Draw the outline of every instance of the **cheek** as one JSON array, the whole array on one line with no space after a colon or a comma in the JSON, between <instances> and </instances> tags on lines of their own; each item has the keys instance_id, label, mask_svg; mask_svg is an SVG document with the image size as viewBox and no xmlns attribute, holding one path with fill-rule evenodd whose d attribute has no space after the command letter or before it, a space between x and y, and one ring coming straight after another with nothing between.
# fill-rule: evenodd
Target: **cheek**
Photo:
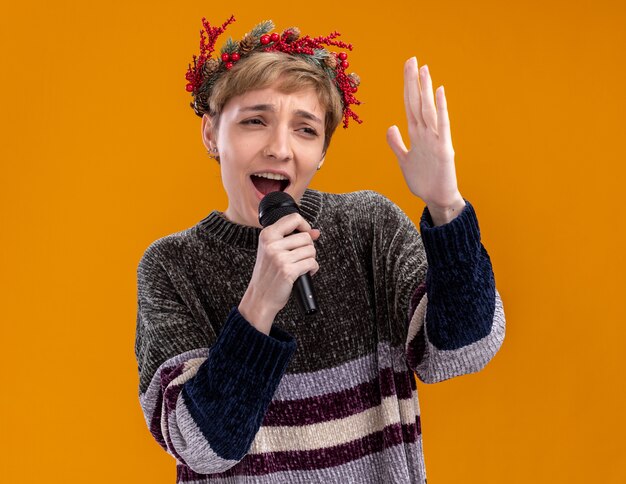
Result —
<instances>
[{"instance_id":1,"label":"cheek","mask_svg":"<svg viewBox=\"0 0 626 484\"><path fill-rule=\"evenodd\" d=\"M319 140L304 139L306 140L297 139L295 147L301 159L305 160L309 163L319 162L322 158L323 146L323 139L318 141Z\"/></svg>"},{"instance_id":2,"label":"cheek","mask_svg":"<svg viewBox=\"0 0 626 484\"><path fill-rule=\"evenodd\" d=\"M311 181L314 177L317 172L317 164L312 165L305 170L301 171L298 183L303 188L309 185Z\"/></svg>"},{"instance_id":3,"label":"cheek","mask_svg":"<svg viewBox=\"0 0 626 484\"><path fill-rule=\"evenodd\" d=\"M247 162L253 155L259 144L258 140L249 136L244 139L243 137L238 137L234 139L225 140L224 144L225 148L224 153L226 154L233 164L237 164L242 165Z\"/></svg>"}]
</instances>

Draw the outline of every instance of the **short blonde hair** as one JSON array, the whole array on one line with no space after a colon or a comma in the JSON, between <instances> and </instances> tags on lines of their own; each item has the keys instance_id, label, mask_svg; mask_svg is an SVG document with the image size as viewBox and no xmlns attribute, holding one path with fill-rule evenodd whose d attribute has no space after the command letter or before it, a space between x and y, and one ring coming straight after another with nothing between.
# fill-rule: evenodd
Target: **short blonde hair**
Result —
<instances>
[{"instance_id":1,"label":"short blonde hair","mask_svg":"<svg viewBox=\"0 0 626 484\"><path fill-rule=\"evenodd\" d=\"M340 94L332 79L319 67L300 57L281 52L261 52L251 54L235 63L233 67L222 75L213 85L208 98L208 110L203 111L212 118L212 124L218 131L221 112L228 101L234 97L255 89L262 89L274 84L279 79L277 89L281 92L288 94L309 88L314 89L325 112L325 137L323 151L325 153L330 143L333 134L343 116L343 106Z\"/></svg>"}]
</instances>

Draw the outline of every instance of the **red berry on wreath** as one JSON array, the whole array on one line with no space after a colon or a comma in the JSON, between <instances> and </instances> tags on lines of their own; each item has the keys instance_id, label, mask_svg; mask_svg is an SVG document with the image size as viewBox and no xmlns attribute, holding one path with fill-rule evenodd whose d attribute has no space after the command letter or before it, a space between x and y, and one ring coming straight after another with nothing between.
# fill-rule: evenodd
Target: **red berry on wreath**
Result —
<instances>
[{"instance_id":1,"label":"red berry on wreath","mask_svg":"<svg viewBox=\"0 0 626 484\"><path fill-rule=\"evenodd\" d=\"M343 60L341 61L341 65L343 68L347 68L349 65L349 64L347 60Z\"/></svg>"},{"instance_id":2,"label":"red berry on wreath","mask_svg":"<svg viewBox=\"0 0 626 484\"><path fill-rule=\"evenodd\" d=\"M186 86L186 90L187 92L191 92L193 91L193 87L191 83L188 83Z\"/></svg>"},{"instance_id":3,"label":"red berry on wreath","mask_svg":"<svg viewBox=\"0 0 626 484\"><path fill-rule=\"evenodd\" d=\"M339 59L343 60L342 61L347 59L347 54L344 52L342 52L338 54L339 58Z\"/></svg>"},{"instance_id":4,"label":"red berry on wreath","mask_svg":"<svg viewBox=\"0 0 626 484\"><path fill-rule=\"evenodd\" d=\"M271 41L273 42L277 42L280 38L279 34L277 33L272 33L270 37Z\"/></svg>"},{"instance_id":5,"label":"red berry on wreath","mask_svg":"<svg viewBox=\"0 0 626 484\"><path fill-rule=\"evenodd\" d=\"M266 45L270 42L270 36L266 34L260 37L260 40L261 44Z\"/></svg>"},{"instance_id":6,"label":"red berry on wreath","mask_svg":"<svg viewBox=\"0 0 626 484\"><path fill-rule=\"evenodd\" d=\"M234 62L239 60L240 58L240 54L235 52L230 55L230 59Z\"/></svg>"},{"instance_id":7,"label":"red berry on wreath","mask_svg":"<svg viewBox=\"0 0 626 484\"><path fill-rule=\"evenodd\" d=\"M227 62L225 65L226 69L231 69L233 67L233 63L231 62Z\"/></svg>"},{"instance_id":8,"label":"red berry on wreath","mask_svg":"<svg viewBox=\"0 0 626 484\"><path fill-rule=\"evenodd\" d=\"M223 53L221 56L222 61L224 62L228 62L230 59L230 55L227 53Z\"/></svg>"}]
</instances>

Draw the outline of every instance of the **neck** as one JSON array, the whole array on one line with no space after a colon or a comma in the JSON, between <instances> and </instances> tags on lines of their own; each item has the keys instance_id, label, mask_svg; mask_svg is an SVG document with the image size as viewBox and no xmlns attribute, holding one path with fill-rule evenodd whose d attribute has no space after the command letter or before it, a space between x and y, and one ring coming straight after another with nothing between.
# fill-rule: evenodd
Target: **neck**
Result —
<instances>
[{"instance_id":1,"label":"neck","mask_svg":"<svg viewBox=\"0 0 626 484\"><path fill-rule=\"evenodd\" d=\"M231 219L226 213L215 210L197 224L197 228L204 233L232 245L255 250L258 246L258 238L262 228L260 225L256 226L252 226L240 223ZM313 228L317 228L317 219L322 207L322 193L318 191L307 188L301 198L299 205L300 212L305 219L310 223Z\"/></svg>"}]
</instances>

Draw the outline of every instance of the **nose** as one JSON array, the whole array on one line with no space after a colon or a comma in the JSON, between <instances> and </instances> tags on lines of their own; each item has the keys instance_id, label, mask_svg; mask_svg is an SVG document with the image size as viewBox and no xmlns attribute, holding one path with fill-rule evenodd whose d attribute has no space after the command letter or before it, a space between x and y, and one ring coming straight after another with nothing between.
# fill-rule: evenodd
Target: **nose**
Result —
<instances>
[{"instance_id":1,"label":"nose","mask_svg":"<svg viewBox=\"0 0 626 484\"><path fill-rule=\"evenodd\" d=\"M269 136L265 147L263 153L265 156L274 158L280 161L287 161L293 159L293 151L292 149L289 128L285 126L276 126L275 128L269 131Z\"/></svg>"}]
</instances>

